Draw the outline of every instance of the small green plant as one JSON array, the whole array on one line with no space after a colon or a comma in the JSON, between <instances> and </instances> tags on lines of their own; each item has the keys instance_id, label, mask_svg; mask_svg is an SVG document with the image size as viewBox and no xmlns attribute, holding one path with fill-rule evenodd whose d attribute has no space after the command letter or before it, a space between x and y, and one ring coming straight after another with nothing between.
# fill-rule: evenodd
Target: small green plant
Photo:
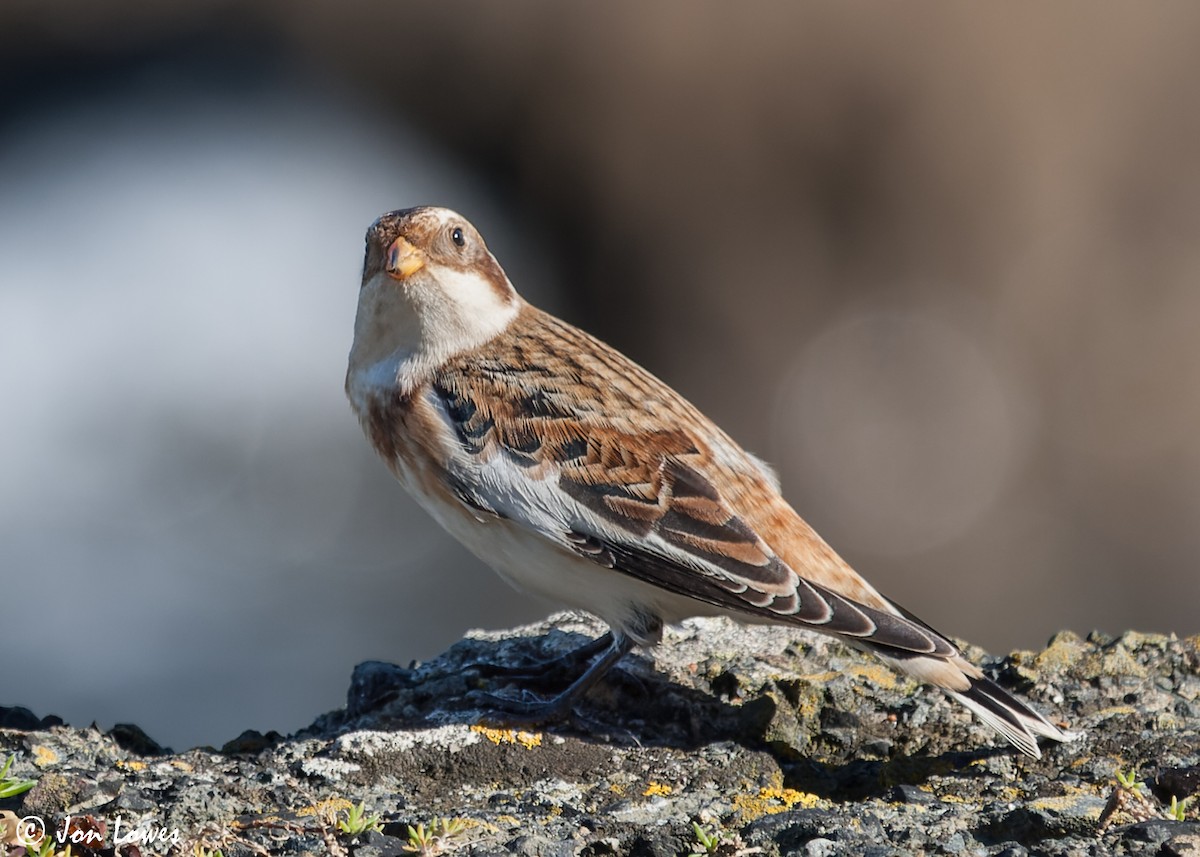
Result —
<instances>
[{"instance_id":1,"label":"small green plant","mask_svg":"<svg viewBox=\"0 0 1200 857\"><path fill-rule=\"evenodd\" d=\"M1178 821L1184 821L1186 814L1188 805L1192 802L1193 798L1186 798L1181 801L1173 794L1169 807L1165 810L1168 818Z\"/></svg>"},{"instance_id":2,"label":"small green plant","mask_svg":"<svg viewBox=\"0 0 1200 857\"><path fill-rule=\"evenodd\" d=\"M452 840L465 832L467 825L464 819L457 818L434 818L427 827L421 822L415 828L411 825L407 826L407 841L404 850L428 857L444 853L452 847Z\"/></svg>"},{"instance_id":3,"label":"small green plant","mask_svg":"<svg viewBox=\"0 0 1200 857\"><path fill-rule=\"evenodd\" d=\"M39 841L36 846L26 845L25 850L28 857L71 857L71 847L69 844L64 851L56 851L56 841L54 837L50 835L45 835Z\"/></svg>"},{"instance_id":4,"label":"small green plant","mask_svg":"<svg viewBox=\"0 0 1200 857\"><path fill-rule=\"evenodd\" d=\"M1183 821L1187 811L1187 805L1190 799L1186 799L1182 802L1173 796L1169 807L1163 807L1161 803L1150 795L1146 784L1138 780L1136 769L1131 769L1128 773L1116 772L1117 785L1113 788L1098 821L1097 833L1102 834L1112 825L1118 816L1131 818L1136 823L1157 818L1165 818Z\"/></svg>"},{"instance_id":5,"label":"small green plant","mask_svg":"<svg viewBox=\"0 0 1200 857\"><path fill-rule=\"evenodd\" d=\"M381 817L376 814L368 814L365 809L365 802L361 802L357 805L351 807L345 811L345 817L338 817L337 826L338 831L353 837L359 836L369 831L379 831L381 827Z\"/></svg>"},{"instance_id":6,"label":"small green plant","mask_svg":"<svg viewBox=\"0 0 1200 857\"><path fill-rule=\"evenodd\" d=\"M705 857L716 854L722 839L720 830L694 821L692 825L696 839L692 846L692 851L688 857Z\"/></svg>"},{"instance_id":7,"label":"small green plant","mask_svg":"<svg viewBox=\"0 0 1200 857\"><path fill-rule=\"evenodd\" d=\"M10 755L0 771L0 799L16 796L32 789L37 782L33 780L23 780L8 776L8 772L16 756Z\"/></svg>"},{"instance_id":8,"label":"small green plant","mask_svg":"<svg viewBox=\"0 0 1200 857\"><path fill-rule=\"evenodd\" d=\"M688 857L746 857L746 855L762 853L762 849L757 847L746 847L740 835L735 831L724 829L718 821L710 823L708 813L702 812L699 821L691 823L696 839L692 844Z\"/></svg>"},{"instance_id":9,"label":"small green plant","mask_svg":"<svg viewBox=\"0 0 1200 857\"><path fill-rule=\"evenodd\" d=\"M1138 781L1136 768L1132 768L1128 774L1123 774L1119 769L1116 773L1116 777L1120 785L1125 789L1139 793L1141 793L1146 787L1144 782Z\"/></svg>"}]
</instances>

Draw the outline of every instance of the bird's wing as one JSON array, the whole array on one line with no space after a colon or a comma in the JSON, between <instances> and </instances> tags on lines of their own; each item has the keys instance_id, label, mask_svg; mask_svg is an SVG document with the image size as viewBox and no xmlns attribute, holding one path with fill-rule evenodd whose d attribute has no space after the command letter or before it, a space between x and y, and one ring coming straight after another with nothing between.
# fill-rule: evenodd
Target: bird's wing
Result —
<instances>
[{"instance_id":1,"label":"bird's wing","mask_svg":"<svg viewBox=\"0 0 1200 857\"><path fill-rule=\"evenodd\" d=\"M579 552L642 580L730 610L860 639L864 643L913 654L953 657L958 651L944 638L917 623L883 609L862 604L805 578L785 563L734 508L703 470L703 454L659 454L651 448L643 453L644 461L615 469L585 462L560 470L559 488L600 520L584 523L568 535ZM640 439L617 437L607 442L626 449Z\"/></svg>"},{"instance_id":2,"label":"bird's wing","mask_svg":"<svg viewBox=\"0 0 1200 857\"><path fill-rule=\"evenodd\" d=\"M929 628L882 607L866 605L806 578L783 561L730 498L746 491L722 491L719 484L749 480L770 499L776 493L754 461L718 463L707 442L678 424L695 420L696 414L641 414L622 425L598 410L591 416L577 389L564 393L557 377L508 364L482 361L463 374L446 373L431 386L431 398L453 432L467 465L453 476L489 506L591 560L654 585L729 610L859 639L863 644L905 654L950 658L959 654L953 644ZM560 506L559 515L545 514L547 506Z\"/></svg>"}]
</instances>

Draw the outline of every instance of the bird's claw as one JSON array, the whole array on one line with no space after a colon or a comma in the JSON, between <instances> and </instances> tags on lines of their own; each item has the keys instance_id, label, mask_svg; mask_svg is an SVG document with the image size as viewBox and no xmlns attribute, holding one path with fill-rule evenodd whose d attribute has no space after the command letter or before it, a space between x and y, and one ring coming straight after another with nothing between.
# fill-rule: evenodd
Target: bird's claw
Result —
<instances>
[{"instance_id":1,"label":"bird's claw","mask_svg":"<svg viewBox=\"0 0 1200 857\"><path fill-rule=\"evenodd\" d=\"M464 697L468 702L485 710L484 718L503 726L535 726L560 721L567 718L571 713L574 699L561 696L547 700L523 690L520 698L499 695L483 691L472 691Z\"/></svg>"},{"instance_id":2,"label":"bird's claw","mask_svg":"<svg viewBox=\"0 0 1200 857\"><path fill-rule=\"evenodd\" d=\"M585 669L595 656L609 648L613 642L610 632L575 649L550 659L515 665L481 661L465 664L462 669L474 671L486 678L499 677L522 681L540 688L548 688L569 684L573 678Z\"/></svg>"}]
</instances>

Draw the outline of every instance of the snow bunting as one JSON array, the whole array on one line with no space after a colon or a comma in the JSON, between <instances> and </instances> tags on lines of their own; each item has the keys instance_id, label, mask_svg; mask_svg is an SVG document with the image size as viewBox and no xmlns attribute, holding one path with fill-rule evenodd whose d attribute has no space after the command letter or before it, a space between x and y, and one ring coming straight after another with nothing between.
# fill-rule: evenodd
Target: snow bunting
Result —
<instances>
[{"instance_id":1,"label":"snow bunting","mask_svg":"<svg viewBox=\"0 0 1200 857\"><path fill-rule=\"evenodd\" d=\"M510 583L602 618L612 631L580 651L593 662L567 690L551 700L511 701L504 707L529 722L560 716L632 647L658 644L664 625L697 615L728 615L740 620L784 624L833 635L952 695L1024 753L1039 757L1038 736L1061 741L1068 737L1037 712L985 677L950 640L877 592L828 546L782 497L774 474L662 381L594 337L528 304L519 295L473 225L446 208L421 207L384 214L370 227L345 389L368 439L389 468L434 519Z\"/></svg>"}]
</instances>

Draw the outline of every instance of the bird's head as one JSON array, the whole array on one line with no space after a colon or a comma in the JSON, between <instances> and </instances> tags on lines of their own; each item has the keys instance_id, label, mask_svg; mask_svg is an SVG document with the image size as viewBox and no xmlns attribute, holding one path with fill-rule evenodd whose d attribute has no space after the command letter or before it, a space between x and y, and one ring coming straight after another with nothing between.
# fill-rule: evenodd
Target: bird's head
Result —
<instances>
[{"instance_id":1,"label":"bird's head","mask_svg":"<svg viewBox=\"0 0 1200 857\"><path fill-rule=\"evenodd\" d=\"M347 385L353 385L355 373L370 375L373 385L387 382L386 374L428 372L453 355L478 347L503 331L520 309L521 300L477 230L465 218L445 208L421 207L387 213L376 220L366 233L366 252ZM415 383L418 379L392 376L391 383Z\"/></svg>"}]
</instances>

